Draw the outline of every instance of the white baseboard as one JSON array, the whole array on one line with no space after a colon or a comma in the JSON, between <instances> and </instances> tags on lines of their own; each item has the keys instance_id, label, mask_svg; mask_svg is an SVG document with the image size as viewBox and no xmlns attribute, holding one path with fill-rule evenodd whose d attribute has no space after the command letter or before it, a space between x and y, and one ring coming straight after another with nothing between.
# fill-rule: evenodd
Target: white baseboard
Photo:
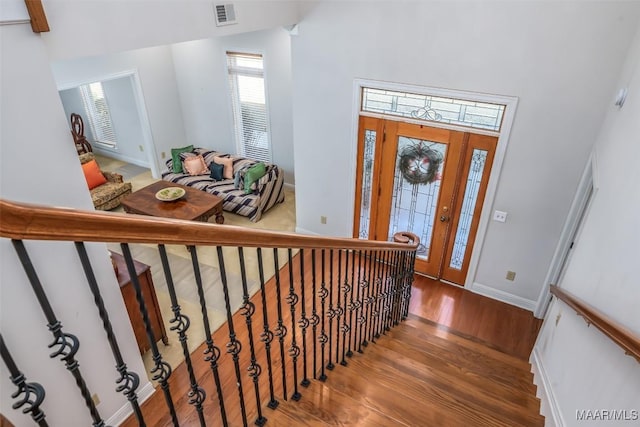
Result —
<instances>
[{"instance_id":1,"label":"white baseboard","mask_svg":"<svg viewBox=\"0 0 640 427\"><path fill-rule=\"evenodd\" d=\"M118 426L126 420L133 412L130 403L127 403L123 406L104 423L109 426ZM137 394L138 396L138 401L140 405L145 401L152 396L155 390L151 382L147 382L147 384L140 389Z\"/></svg>"},{"instance_id":2,"label":"white baseboard","mask_svg":"<svg viewBox=\"0 0 640 427\"><path fill-rule=\"evenodd\" d=\"M542 362L542 359L538 353L537 349L534 347L530 358L530 362L532 367L532 372L534 376L534 383L537 387L536 395L540 400L540 414L545 417L545 427L564 427L565 425L558 403L555 398L551 384Z\"/></svg>"},{"instance_id":3,"label":"white baseboard","mask_svg":"<svg viewBox=\"0 0 640 427\"><path fill-rule=\"evenodd\" d=\"M138 159L123 155L113 151L101 149L98 147L94 146L92 150L98 154L128 163L136 165L142 167L147 168L151 168L148 161Z\"/></svg>"},{"instance_id":4,"label":"white baseboard","mask_svg":"<svg viewBox=\"0 0 640 427\"><path fill-rule=\"evenodd\" d=\"M299 234L312 235L318 236L319 234L299 227L296 227L295 232Z\"/></svg>"},{"instance_id":5,"label":"white baseboard","mask_svg":"<svg viewBox=\"0 0 640 427\"><path fill-rule=\"evenodd\" d=\"M469 288L472 292L516 306L533 312L536 308L537 302L490 287L476 282Z\"/></svg>"},{"instance_id":6,"label":"white baseboard","mask_svg":"<svg viewBox=\"0 0 640 427\"><path fill-rule=\"evenodd\" d=\"M295 184L286 183L285 181L284 186L285 187L295 192Z\"/></svg>"}]
</instances>

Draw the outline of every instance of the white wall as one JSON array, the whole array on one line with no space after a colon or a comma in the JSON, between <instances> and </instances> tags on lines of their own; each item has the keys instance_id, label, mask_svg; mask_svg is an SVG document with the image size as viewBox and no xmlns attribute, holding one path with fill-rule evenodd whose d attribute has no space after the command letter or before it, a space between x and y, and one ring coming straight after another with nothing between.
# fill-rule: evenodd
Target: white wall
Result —
<instances>
[{"instance_id":1,"label":"white wall","mask_svg":"<svg viewBox=\"0 0 640 427\"><path fill-rule=\"evenodd\" d=\"M93 209L54 80L49 69L49 60L40 37L31 31L30 25L0 26L1 58L0 195L3 199L48 205ZM72 377L60 360L50 360L47 345L53 340L46 321L9 240L1 238L0 243L0 324L5 341L19 367L30 381L39 382L45 387L47 394L42 408L46 413L49 425L89 425L91 420ZM78 258L72 243L48 243L26 242L27 248L57 317L62 322L63 331L77 335L82 343L77 358L89 389L98 394L102 402L97 408L105 420L128 403L123 395L115 393L115 363L80 265L68 260ZM109 305L109 313L125 359L130 369L141 374L141 388L148 384L128 317L104 245L93 244L88 247L104 300ZM11 408L11 394L16 390L9 380L10 376L4 363L0 363L1 393L0 411L17 426L32 426L30 418Z\"/></svg>"},{"instance_id":2,"label":"white wall","mask_svg":"<svg viewBox=\"0 0 640 427\"><path fill-rule=\"evenodd\" d=\"M260 53L264 55L265 74L270 126L273 162L285 170L285 182L294 184L293 135L291 92L291 57L289 33L281 27L272 29L242 34L175 44L171 47L173 55L187 138L190 144L212 148L225 152L233 153L237 151L233 134L233 120L229 95L226 58L225 51L236 51Z\"/></svg>"},{"instance_id":3,"label":"white wall","mask_svg":"<svg viewBox=\"0 0 640 427\"><path fill-rule=\"evenodd\" d=\"M519 97L518 107L493 207L510 213L506 223L489 223L474 282L491 295L534 309L577 184L609 101L625 54L638 22L640 4L609 2L366 2L320 2L307 5L299 26L299 35L292 38L297 228L314 233L349 236L352 232L356 112L352 103L354 79L359 78L472 91ZM518 273L514 282L504 280L507 269ZM320 215L327 216L327 225L320 225Z\"/></svg>"},{"instance_id":4,"label":"white wall","mask_svg":"<svg viewBox=\"0 0 640 427\"><path fill-rule=\"evenodd\" d=\"M163 169L162 151L170 158L170 148L185 145L186 139L180 106L180 101L170 47L161 46L152 48L138 49L105 55L84 57L52 62L51 66L58 88L74 87L78 84L101 80L106 77L133 70L137 71L142 89L145 104L155 150L149 157L149 161L160 165L159 170ZM141 143L135 143L135 149Z\"/></svg>"},{"instance_id":5,"label":"white wall","mask_svg":"<svg viewBox=\"0 0 640 427\"><path fill-rule=\"evenodd\" d=\"M640 193L637 187L640 177L637 160L640 156L640 33L639 30L616 88L628 87L629 94L624 107L619 109L609 102L605 121L596 143L596 192L560 286L604 312L608 316L640 336L640 317L637 312L640 301L640 289L638 285L638 243L640 239L640 229L637 212L640 208ZM576 409L611 409L640 411L640 365L593 327L587 327L586 323L562 302L556 301L550 308L534 350L534 361L542 374L536 378L539 383L546 383L545 393L549 396L556 415L556 424L570 426L583 425L576 420ZM554 412L550 407L548 417Z\"/></svg>"}]
</instances>

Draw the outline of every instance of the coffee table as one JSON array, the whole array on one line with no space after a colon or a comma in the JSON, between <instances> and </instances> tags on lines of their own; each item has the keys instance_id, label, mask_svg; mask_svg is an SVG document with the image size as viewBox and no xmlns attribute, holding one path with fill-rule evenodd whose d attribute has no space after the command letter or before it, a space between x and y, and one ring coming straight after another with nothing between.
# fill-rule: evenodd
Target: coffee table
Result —
<instances>
[{"instance_id":1,"label":"coffee table","mask_svg":"<svg viewBox=\"0 0 640 427\"><path fill-rule=\"evenodd\" d=\"M130 194L121 201L122 206L127 213L146 215L151 216L207 222L210 217L214 215L216 223L220 224L224 224L223 207L223 200L204 191L185 186L167 181L158 181ZM174 201L160 201L154 196L157 192L168 187L179 187L184 189L186 193L182 198Z\"/></svg>"}]
</instances>

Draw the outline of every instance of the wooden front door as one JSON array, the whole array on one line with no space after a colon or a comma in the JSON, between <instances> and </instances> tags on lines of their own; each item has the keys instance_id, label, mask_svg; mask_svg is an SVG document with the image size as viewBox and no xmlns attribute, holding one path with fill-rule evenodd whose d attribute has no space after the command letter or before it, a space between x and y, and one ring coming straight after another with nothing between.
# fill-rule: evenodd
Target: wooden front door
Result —
<instances>
[{"instance_id":1,"label":"wooden front door","mask_svg":"<svg viewBox=\"0 0 640 427\"><path fill-rule=\"evenodd\" d=\"M497 141L496 137L369 117L360 117L359 131L354 236L374 240L390 240L395 232L410 231L419 236L421 241L416 260L416 271L422 274L459 284L464 284Z\"/></svg>"}]
</instances>

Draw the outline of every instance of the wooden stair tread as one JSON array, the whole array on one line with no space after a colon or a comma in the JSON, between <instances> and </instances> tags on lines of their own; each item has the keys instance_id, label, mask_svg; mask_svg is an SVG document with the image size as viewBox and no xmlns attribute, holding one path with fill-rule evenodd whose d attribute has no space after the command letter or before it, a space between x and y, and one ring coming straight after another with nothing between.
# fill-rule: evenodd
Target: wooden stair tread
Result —
<instances>
[{"instance_id":1,"label":"wooden stair tread","mask_svg":"<svg viewBox=\"0 0 640 427\"><path fill-rule=\"evenodd\" d=\"M429 320L412 314L409 314L402 324L414 327L419 331L422 331L431 336L443 339L449 342L453 342L474 350L486 353L505 364L530 371L531 367L529 362L503 351L500 347L483 340Z\"/></svg>"}]
</instances>

